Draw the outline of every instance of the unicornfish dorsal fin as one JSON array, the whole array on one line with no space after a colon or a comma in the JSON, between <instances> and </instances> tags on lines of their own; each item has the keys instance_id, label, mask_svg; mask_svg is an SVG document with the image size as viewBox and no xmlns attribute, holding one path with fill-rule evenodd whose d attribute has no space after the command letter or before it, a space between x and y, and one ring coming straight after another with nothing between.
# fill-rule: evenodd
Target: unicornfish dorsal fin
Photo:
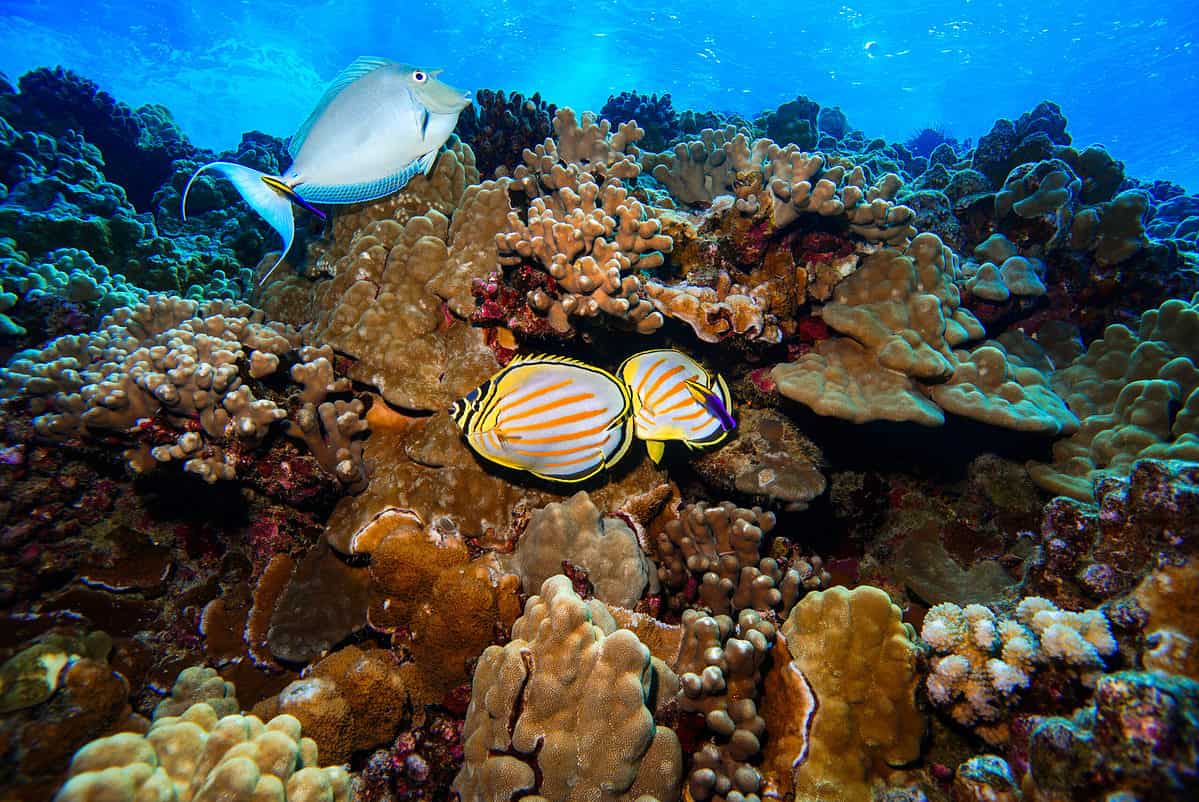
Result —
<instances>
[{"instance_id":1,"label":"unicornfish dorsal fin","mask_svg":"<svg viewBox=\"0 0 1199 802\"><path fill-rule=\"evenodd\" d=\"M291 199L264 180L274 178L251 168L234 163L222 162L213 162L200 167L191 178L185 188L181 201L183 218L186 219L186 203L189 190L200 174L206 171L215 172L229 179L242 197L284 240L280 257L260 281L264 281L280 264L290 248L294 239L294 221Z\"/></svg>"}]
</instances>

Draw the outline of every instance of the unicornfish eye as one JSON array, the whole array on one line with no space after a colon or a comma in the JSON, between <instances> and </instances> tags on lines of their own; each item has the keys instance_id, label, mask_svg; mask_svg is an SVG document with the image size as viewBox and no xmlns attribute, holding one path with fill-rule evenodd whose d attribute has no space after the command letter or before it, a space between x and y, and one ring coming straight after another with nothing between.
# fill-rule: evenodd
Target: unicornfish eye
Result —
<instances>
[{"instance_id":1,"label":"unicornfish eye","mask_svg":"<svg viewBox=\"0 0 1199 802\"><path fill-rule=\"evenodd\" d=\"M427 79L427 75L425 72L417 70L412 74L413 80L419 83L424 83Z\"/></svg>"}]
</instances>

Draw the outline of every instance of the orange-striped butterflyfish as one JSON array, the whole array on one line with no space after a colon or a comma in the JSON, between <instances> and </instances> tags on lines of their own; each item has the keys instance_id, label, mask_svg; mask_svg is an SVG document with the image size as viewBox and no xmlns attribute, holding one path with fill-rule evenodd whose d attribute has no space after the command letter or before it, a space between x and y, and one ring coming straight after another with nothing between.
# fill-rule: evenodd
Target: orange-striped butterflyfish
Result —
<instances>
[{"instance_id":1,"label":"orange-striped butterflyfish","mask_svg":"<svg viewBox=\"0 0 1199 802\"><path fill-rule=\"evenodd\" d=\"M728 388L723 378L710 373L689 356L675 349L656 349L632 355L622 363L618 372L633 393L635 432L637 437L645 441L651 458L657 463L662 457L667 440L681 440L692 450L722 442L737 426L730 413L731 400Z\"/></svg>"},{"instance_id":2,"label":"orange-striped butterflyfish","mask_svg":"<svg viewBox=\"0 0 1199 802\"><path fill-rule=\"evenodd\" d=\"M519 356L477 389L454 403L448 412L478 455L499 465L528 472L545 479L562 482L580 482L621 460L632 442L632 399L628 387L609 372L572 359L548 355Z\"/></svg>"}]
</instances>

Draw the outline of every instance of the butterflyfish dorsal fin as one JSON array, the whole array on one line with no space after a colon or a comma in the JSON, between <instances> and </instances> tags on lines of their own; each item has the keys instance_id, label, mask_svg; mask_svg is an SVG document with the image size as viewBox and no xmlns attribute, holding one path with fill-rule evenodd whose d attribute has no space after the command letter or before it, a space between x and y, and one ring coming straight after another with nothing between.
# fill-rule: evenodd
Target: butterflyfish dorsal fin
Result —
<instances>
[{"instance_id":1,"label":"butterflyfish dorsal fin","mask_svg":"<svg viewBox=\"0 0 1199 802\"><path fill-rule=\"evenodd\" d=\"M357 59L340 72L328 86L316 106L304 122L293 135L288 147L288 153L295 159L313 126L333 100L348 86L362 77L382 68L397 63L380 57L364 57Z\"/></svg>"}]
</instances>

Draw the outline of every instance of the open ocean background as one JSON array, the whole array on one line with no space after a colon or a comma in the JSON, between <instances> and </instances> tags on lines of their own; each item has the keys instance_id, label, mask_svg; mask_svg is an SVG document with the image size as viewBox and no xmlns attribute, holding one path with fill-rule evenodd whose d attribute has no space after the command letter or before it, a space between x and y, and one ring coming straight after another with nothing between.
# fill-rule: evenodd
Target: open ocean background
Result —
<instances>
[{"instance_id":1,"label":"open ocean background","mask_svg":"<svg viewBox=\"0 0 1199 802\"><path fill-rule=\"evenodd\" d=\"M1103 143L1137 178L1170 178L1194 192L1199 186L1199 4L1192 0L1044 0L1038 3L953 1L894 4L840 2L671 2L506 0L405 2L366 0L263 2L216 0L208 2L6 0L0 4L0 68L13 80L32 67L59 64L75 70L130 105L154 102L168 106L194 143L219 150L234 146L245 129L287 136L311 109L326 82L357 55L371 54L447 70L441 78L463 89L497 88L540 93L548 102L598 111L609 95L628 89L672 93L675 107L756 113L803 94L824 105L839 105L866 134L900 141L925 125L938 125L957 139L979 138L998 116L1014 118L1045 98L1061 104L1076 144Z\"/></svg>"}]
</instances>

